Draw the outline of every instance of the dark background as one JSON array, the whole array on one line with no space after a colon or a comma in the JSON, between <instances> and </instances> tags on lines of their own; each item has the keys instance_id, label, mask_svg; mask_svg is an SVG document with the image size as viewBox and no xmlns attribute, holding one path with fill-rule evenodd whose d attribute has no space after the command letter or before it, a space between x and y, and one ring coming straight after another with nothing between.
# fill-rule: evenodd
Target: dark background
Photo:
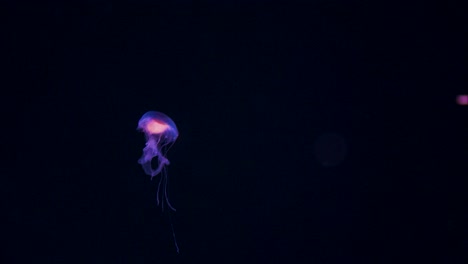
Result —
<instances>
[{"instance_id":1,"label":"dark background","mask_svg":"<svg viewBox=\"0 0 468 264\"><path fill-rule=\"evenodd\" d=\"M467 107L456 105L455 96L466 92L466 43L462 37L465 10L450 1L224 1L110 1L44 2L3 1L1 10L2 40L1 59L3 63L1 96L3 165L1 169L2 217L2 263L467 263L466 161ZM169 153L169 195L177 213L162 212L155 204L157 181L149 179L137 162L144 146L144 135L136 131L138 119L148 110L162 111L174 120L181 134ZM170 231L173 222L181 252L177 256Z\"/></svg>"}]
</instances>

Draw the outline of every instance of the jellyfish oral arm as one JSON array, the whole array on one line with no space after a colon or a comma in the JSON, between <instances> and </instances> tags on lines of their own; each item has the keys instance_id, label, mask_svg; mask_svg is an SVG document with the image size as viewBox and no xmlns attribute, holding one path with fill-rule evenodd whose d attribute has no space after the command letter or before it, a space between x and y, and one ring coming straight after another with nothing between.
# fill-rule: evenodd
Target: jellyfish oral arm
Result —
<instances>
[{"instance_id":1,"label":"jellyfish oral arm","mask_svg":"<svg viewBox=\"0 0 468 264\"><path fill-rule=\"evenodd\" d=\"M153 140L149 140L146 146L143 150L143 154L141 158L139 159L138 163L141 164L146 174L151 176L151 178L159 174L165 166L170 164L169 160L163 156L162 156L157 147L157 143ZM156 169L152 169L151 162L153 158L154 158L157 157L159 165Z\"/></svg>"}]
</instances>

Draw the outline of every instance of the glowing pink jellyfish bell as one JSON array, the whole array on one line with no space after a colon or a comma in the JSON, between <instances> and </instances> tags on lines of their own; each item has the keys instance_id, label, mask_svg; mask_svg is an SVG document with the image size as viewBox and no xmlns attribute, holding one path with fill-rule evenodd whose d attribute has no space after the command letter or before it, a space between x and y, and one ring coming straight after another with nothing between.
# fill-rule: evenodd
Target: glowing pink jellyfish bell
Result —
<instances>
[{"instance_id":1,"label":"glowing pink jellyfish bell","mask_svg":"<svg viewBox=\"0 0 468 264\"><path fill-rule=\"evenodd\" d=\"M161 184L163 181L163 193L161 193L161 199L163 199L171 209L175 211L175 209L170 203L167 194L167 186L168 180L167 173L165 169L165 166L169 165L169 161L165 156L168 150L178 137L178 131L174 122L166 115L160 112L150 111L143 115L139 121L137 129L143 132L146 137L146 145L143 151L142 157L138 160L146 174L151 176L151 180L155 176L161 173L160 181L159 181L157 193L157 204L160 205L160 196ZM153 169L152 164L152 159L157 157L158 164L157 168ZM162 209L164 209L164 203L161 203Z\"/></svg>"}]
</instances>

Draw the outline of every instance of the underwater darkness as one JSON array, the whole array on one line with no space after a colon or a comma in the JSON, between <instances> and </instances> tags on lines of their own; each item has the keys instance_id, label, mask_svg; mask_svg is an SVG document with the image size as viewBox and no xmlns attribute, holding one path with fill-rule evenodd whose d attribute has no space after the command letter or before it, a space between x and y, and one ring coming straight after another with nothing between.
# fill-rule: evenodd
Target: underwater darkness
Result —
<instances>
[{"instance_id":1,"label":"underwater darkness","mask_svg":"<svg viewBox=\"0 0 468 264\"><path fill-rule=\"evenodd\" d=\"M5 1L1 4L2 46L1 108L3 127L1 179L3 243L1 263L337 263L377 264L410 263L467 263L468 242L467 221L467 106L457 105L457 95L468 94L466 83L466 43L461 36L464 12L454 2L418 1L197 1L110 1ZM137 130L138 119L149 110L167 114L176 124L180 135L168 152L168 195L176 213L156 206L156 198L159 176L151 180L138 163L145 145L145 135ZM173 226L181 254L176 254L171 225Z\"/></svg>"}]
</instances>

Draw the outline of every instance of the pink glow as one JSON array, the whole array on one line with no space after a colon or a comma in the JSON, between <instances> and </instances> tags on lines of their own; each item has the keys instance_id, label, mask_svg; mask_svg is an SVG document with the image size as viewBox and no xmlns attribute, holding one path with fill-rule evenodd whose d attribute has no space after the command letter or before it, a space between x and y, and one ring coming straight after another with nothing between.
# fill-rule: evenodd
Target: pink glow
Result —
<instances>
[{"instance_id":1,"label":"pink glow","mask_svg":"<svg viewBox=\"0 0 468 264\"><path fill-rule=\"evenodd\" d=\"M170 127L165 123L161 123L160 121L156 120L151 120L147 122L146 126L146 130L151 134L158 134L162 133L168 129Z\"/></svg>"},{"instance_id":2,"label":"pink glow","mask_svg":"<svg viewBox=\"0 0 468 264\"><path fill-rule=\"evenodd\" d=\"M468 95L458 95L456 100L457 102L457 104L462 105L468 105Z\"/></svg>"}]
</instances>

